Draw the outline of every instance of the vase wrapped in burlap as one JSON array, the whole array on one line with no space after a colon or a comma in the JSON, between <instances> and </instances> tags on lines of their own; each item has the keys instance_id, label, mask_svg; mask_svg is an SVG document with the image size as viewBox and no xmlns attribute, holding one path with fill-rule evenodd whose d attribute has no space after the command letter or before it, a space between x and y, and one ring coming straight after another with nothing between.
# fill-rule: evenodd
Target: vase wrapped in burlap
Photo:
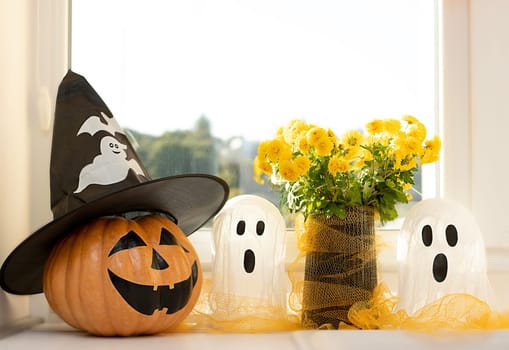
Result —
<instances>
[{"instance_id":1,"label":"vase wrapped in burlap","mask_svg":"<svg viewBox=\"0 0 509 350\"><path fill-rule=\"evenodd\" d=\"M374 289L377 284L377 271L375 241L374 212L372 207L359 206L348 208L344 219L335 216L315 215L308 216L305 222L302 246L305 250L305 264L304 281L302 293L302 325L306 328L337 328L341 322L350 323L347 316L351 306L357 302L370 300Z\"/></svg>"}]
</instances>

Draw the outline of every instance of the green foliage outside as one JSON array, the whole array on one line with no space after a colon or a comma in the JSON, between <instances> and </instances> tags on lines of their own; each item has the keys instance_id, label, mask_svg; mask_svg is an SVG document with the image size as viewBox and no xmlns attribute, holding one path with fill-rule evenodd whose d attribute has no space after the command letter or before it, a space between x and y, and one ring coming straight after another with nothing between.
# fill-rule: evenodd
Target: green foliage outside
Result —
<instances>
[{"instance_id":1,"label":"green foliage outside","mask_svg":"<svg viewBox=\"0 0 509 350\"><path fill-rule=\"evenodd\" d=\"M230 187L230 195L234 196L249 191L249 192L268 191L268 189L263 189L252 180L252 174L245 176L246 168L251 172L253 154L230 150L228 146L228 140L223 140L213 136L211 132L211 124L207 117L201 116L191 130L181 130L167 131L158 136L144 134L132 129L126 130L131 142L146 168L151 178L155 179L175 175L196 173L217 175L226 181ZM252 146L254 152L257 145Z\"/></svg>"}]
</instances>

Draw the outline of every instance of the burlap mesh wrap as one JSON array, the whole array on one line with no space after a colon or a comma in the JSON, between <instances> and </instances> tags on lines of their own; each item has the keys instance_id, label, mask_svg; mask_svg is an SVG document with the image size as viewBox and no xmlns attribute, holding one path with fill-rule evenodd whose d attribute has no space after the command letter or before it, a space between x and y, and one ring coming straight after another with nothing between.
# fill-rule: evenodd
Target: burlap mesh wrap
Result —
<instances>
[{"instance_id":1,"label":"burlap mesh wrap","mask_svg":"<svg viewBox=\"0 0 509 350\"><path fill-rule=\"evenodd\" d=\"M302 287L302 326L306 328L316 328L325 327L337 329L340 323L348 323L348 311L355 302L371 300L373 291L377 284L377 275L374 222L374 210L368 207L347 208L347 213L344 219L322 215L311 215L305 221L303 233L299 241L299 249L304 253L305 259L304 279Z\"/></svg>"}]
</instances>

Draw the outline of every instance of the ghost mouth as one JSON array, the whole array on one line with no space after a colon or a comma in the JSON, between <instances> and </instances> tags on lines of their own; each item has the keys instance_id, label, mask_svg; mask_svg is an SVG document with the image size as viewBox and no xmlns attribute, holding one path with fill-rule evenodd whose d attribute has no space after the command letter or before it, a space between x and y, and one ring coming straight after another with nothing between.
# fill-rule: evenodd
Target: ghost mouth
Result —
<instances>
[{"instance_id":1,"label":"ghost mouth","mask_svg":"<svg viewBox=\"0 0 509 350\"><path fill-rule=\"evenodd\" d=\"M244 255L244 259L243 263L245 272L250 273L251 273L254 271L255 265L255 256L254 252L250 249L249 249L245 251Z\"/></svg>"},{"instance_id":2,"label":"ghost mouth","mask_svg":"<svg viewBox=\"0 0 509 350\"><path fill-rule=\"evenodd\" d=\"M433 275L435 280L440 283L444 281L446 279L448 271L448 262L447 258L444 254L440 253L435 256L433 263Z\"/></svg>"},{"instance_id":3,"label":"ghost mouth","mask_svg":"<svg viewBox=\"0 0 509 350\"><path fill-rule=\"evenodd\" d=\"M126 280L120 277L108 269L109 277L115 288L121 295L124 300L133 308L140 313L146 315L152 315L155 310L161 310L166 307L166 314L172 314L182 309L187 305L192 293L194 287L198 278L198 273L197 262L193 263L191 275L186 280L176 283L171 287L168 285L159 286L154 290L154 286L138 284Z\"/></svg>"},{"instance_id":4,"label":"ghost mouth","mask_svg":"<svg viewBox=\"0 0 509 350\"><path fill-rule=\"evenodd\" d=\"M118 151L111 151L115 154L119 154L122 152Z\"/></svg>"}]
</instances>

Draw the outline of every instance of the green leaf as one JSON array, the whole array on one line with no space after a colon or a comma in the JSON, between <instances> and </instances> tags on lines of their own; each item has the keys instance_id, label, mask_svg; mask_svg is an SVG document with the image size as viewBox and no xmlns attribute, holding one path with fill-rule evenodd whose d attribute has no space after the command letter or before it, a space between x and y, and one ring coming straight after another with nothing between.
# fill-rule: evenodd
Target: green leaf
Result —
<instances>
[{"instance_id":1,"label":"green leaf","mask_svg":"<svg viewBox=\"0 0 509 350\"><path fill-rule=\"evenodd\" d=\"M395 197L397 201L404 203L408 203L408 200L406 194L402 191L395 191L395 193L396 197Z\"/></svg>"}]
</instances>

